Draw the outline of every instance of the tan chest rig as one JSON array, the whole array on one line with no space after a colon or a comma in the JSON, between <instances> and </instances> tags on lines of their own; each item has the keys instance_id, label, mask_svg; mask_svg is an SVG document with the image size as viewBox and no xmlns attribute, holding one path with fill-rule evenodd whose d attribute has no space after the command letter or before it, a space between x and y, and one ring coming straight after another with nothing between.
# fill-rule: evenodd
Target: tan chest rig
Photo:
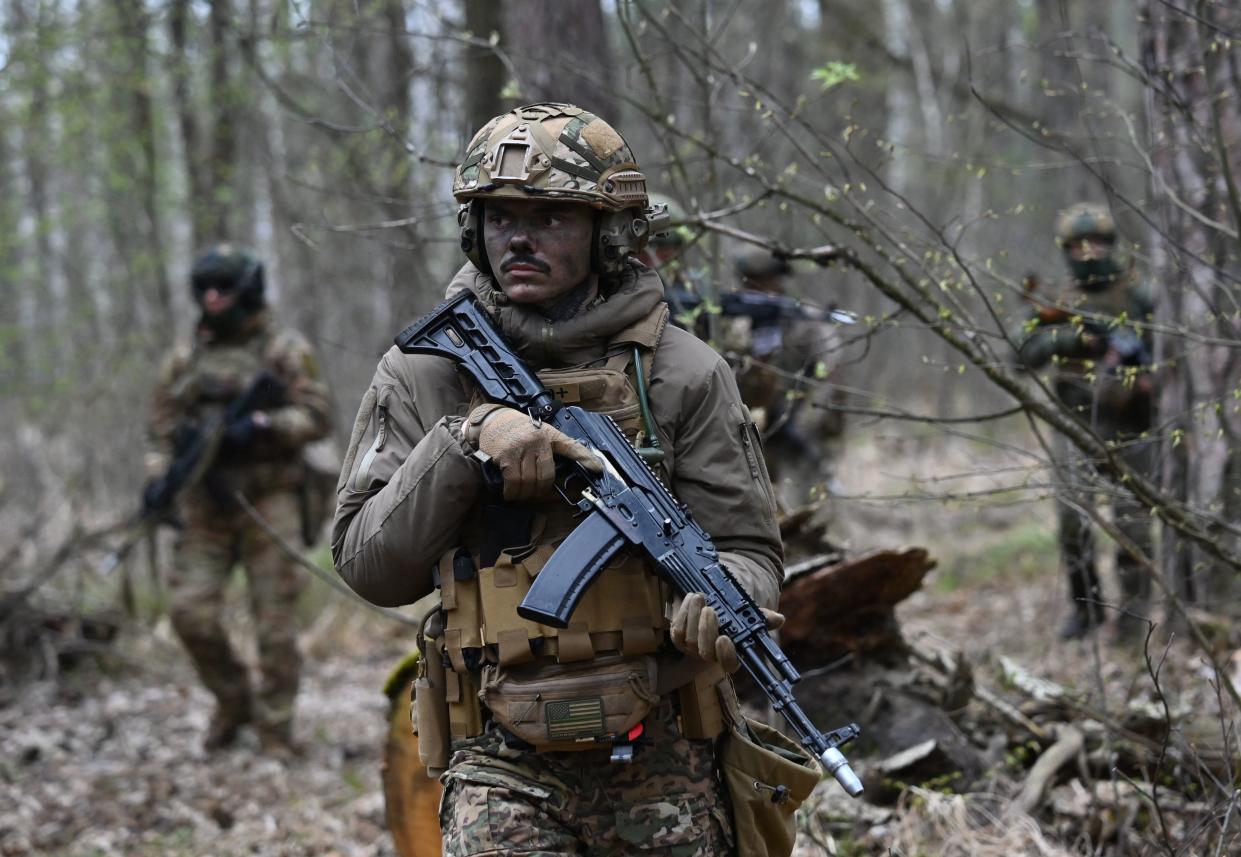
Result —
<instances>
[{"instance_id":1,"label":"tan chest rig","mask_svg":"<svg viewBox=\"0 0 1241 857\"><path fill-rule=\"evenodd\" d=\"M723 673L711 669L679 681L660 671L672 658L666 644L671 590L634 553L622 552L588 589L565 630L525 620L516 612L535 576L581 519L577 508L555 494L544 501L484 508L467 529L467 547L451 550L436 566L442 608L428 620L420 646L425 669L416 689L420 743L429 768L446 766L448 739L459 740L482 734L488 715L505 733L510 746L539 751L589 750L623 741L664 697L676 692L683 735L694 738L714 738L724 727L715 688ZM646 321L646 342L635 348L631 341L610 349L604 365L538 372L540 379L561 401L611 416L639 451L655 445L644 428L643 405L636 389L649 377L653 351L667 317L663 306ZM446 708L440 709L432 689L442 679ZM444 757L426 759L434 750L440 744ZM446 728L443 740L425 733ZM428 722L446 715L443 727ZM476 395L471 408L484 402Z\"/></svg>"},{"instance_id":2,"label":"tan chest rig","mask_svg":"<svg viewBox=\"0 0 1241 857\"><path fill-rule=\"evenodd\" d=\"M268 327L241 341L195 346L185 366L170 385L170 396L182 419L201 426L208 420L222 413L253 381L260 372L273 367L272 349L277 334ZM293 452L273 440L257 438L244 452L216 462L204 483L217 498L227 497L234 488L251 497L265 492L295 488L304 481L304 468L300 452Z\"/></svg>"},{"instance_id":3,"label":"tan chest rig","mask_svg":"<svg viewBox=\"0 0 1241 857\"><path fill-rule=\"evenodd\" d=\"M1062 400L1080 409L1096 407L1113 416L1129 415L1139 423L1149 422L1150 376L1146 374L1144 386L1132 373L1111 371L1097 359L1065 358L1057 361L1055 375L1058 394ZM1098 291L1087 291L1067 285L1059 294L1056 305L1067 308L1069 312L1100 320L1126 318L1129 326L1146 321L1142 316L1142 308L1135 295L1132 277L1127 276ZM1149 334L1138 327L1139 334L1150 348Z\"/></svg>"},{"instance_id":4,"label":"tan chest rig","mask_svg":"<svg viewBox=\"0 0 1241 857\"><path fill-rule=\"evenodd\" d=\"M195 347L184 370L174 381L170 390L171 397L179 411L186 417L200 422L220 412L234 399L243 392L251 381L265 367L265 354L271 337L264 333L252 337L243 342L206 346L201 344Z\"/></svg>"}]
</instances>

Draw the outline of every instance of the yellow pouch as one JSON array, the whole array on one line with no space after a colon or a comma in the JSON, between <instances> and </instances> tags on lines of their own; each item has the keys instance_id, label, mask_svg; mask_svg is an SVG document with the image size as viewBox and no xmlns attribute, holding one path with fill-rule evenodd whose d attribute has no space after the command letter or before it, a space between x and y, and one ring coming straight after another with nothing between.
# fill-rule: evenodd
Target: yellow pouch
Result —
<instances>
[{"instance_id":1,"label":"yellow pouch","mask_svg":"<svg viewBox=\"0 0 1241 857\"><path fill-rule=\"evenodd\" d=\"M723 740L719 755L719 763L732 803L738 857L787 857L793 850L795 839L795 811L809 796L821 778L819 765L804 749L774 728L745 717L734 725Z\"/></svg>"}]
</instances>

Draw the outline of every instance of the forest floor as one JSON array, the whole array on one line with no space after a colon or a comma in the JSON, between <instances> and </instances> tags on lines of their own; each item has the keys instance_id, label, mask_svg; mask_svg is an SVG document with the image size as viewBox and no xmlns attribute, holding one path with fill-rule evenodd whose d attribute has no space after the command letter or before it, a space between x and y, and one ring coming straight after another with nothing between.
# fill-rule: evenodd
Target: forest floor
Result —
<instances>
[{"instance_id":1,"label":"forest floor","mask_svg":"<svg viewBox=\"0 0 1241 857\"><path fill-rule=\"evenodd\" d=\"M0 854L70 857L229 855L387 857L396 853L386 828L379 766L389 718L384 679L409 646L408 629L341 601L316 583L310 596L302 642L306 657L296 731L305 753L291 762L263 757L254 735L245 732L237 748L209 756L199 748L212 708L164 620L131 625L97 668L79 669L26 685L16 697L0 701ZM854 444L840 474L842 486L874 496L903 495L903 501L845 501L838 533L851 551L911 545L926 546L939 563L920 591L897 610L905 636L963 653L981 684L1000 689L999 659L1009 657L1033 674L1082 692L1099 705L1116 708L1151 693L1144 659L1106 628L1085 641L1061 642L1056 636L1067 598L1057 567L1052 501L1021 501L998 487L1014 464L1014 455L993 447L980 455L976 446L940 438L872 437ZM1023 770L1018 764L1007 774L988 779L989 794L947 806L925 792L872 819L869 830L852 829L827 838L802 836L797 854L1082 854L1092 851L1048 815L1024 828L994 821L1019 786ZM1175 704L1210 705L1210 675L1192 650L1176 641L1168 651L1164 686ZM244 590L233 592L230 623L250 663L254 662L253 640L245 625ZM931 489L981 492L985 500L928 499Z\"/></svg>"}]
</instances>

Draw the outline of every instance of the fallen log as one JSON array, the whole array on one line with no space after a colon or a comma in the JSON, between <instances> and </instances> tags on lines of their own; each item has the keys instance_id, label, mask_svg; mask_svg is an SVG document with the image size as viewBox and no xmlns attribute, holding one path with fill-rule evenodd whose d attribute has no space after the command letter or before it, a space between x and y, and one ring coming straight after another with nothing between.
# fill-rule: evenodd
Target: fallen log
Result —
<instances>
[{"instance_id":1,"label":"fallen log","mask_svg":"<svg viewBox=\"0 0 1241 857\"><path fill-rule=\"evenodd\" d=\"M846 655L890 649L903 650L904 645L895 616L894 607L921 587L923 578L936 564L922 547L897 550L876 550L855 558L814 569L786 579L780 602L786 621L780 633L781 646L800 668L810 669L830 663Z\"/></svg>"}]
</instances>

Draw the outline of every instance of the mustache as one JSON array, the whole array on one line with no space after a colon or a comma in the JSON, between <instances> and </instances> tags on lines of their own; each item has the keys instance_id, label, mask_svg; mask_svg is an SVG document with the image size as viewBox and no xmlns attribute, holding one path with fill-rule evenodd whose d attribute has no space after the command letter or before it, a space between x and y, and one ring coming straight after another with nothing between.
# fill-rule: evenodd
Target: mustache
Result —
<instances>
[{"instance_id":1,"label":"mustache","mask_svg":"<svg viewBox=\"0 0 1241 857\"><path fill-rule=\"evenodd\" d=\"M501 265L501 271L506 272L516 265L524 265L532 267L544 273L550 273L550 267L542 261L530 255L524 254L516 254L508 259Z\"/></svg>"}]
</instances>

